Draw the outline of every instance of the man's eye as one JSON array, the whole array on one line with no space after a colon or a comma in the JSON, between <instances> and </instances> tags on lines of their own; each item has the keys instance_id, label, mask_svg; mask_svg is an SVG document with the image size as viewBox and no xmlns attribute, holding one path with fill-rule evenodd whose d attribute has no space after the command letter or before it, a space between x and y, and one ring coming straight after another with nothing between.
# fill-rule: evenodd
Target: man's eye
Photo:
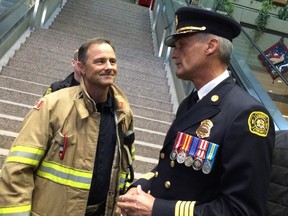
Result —
<instances>
[{"instance_id":1,"label":"man's eye","mask_svg":"<svg viewBox=\"0 0 288 216\"><path fill-rule=\"evenodd\" d=\"M94 62L97 64L101 64L105 63L105 61L101 59L97 60Z\"/></svg>"},{"instance_id":2,"label":"man's eye","mask_svg":"<svg viewBox=\"0 0 288 216\"><path fill-rule=\"evenodd\" d=\"M110 60L111 65L112 64L116 64L117 63L116 59L112 59L114 60Z\"/></svg>"}]
</instances>

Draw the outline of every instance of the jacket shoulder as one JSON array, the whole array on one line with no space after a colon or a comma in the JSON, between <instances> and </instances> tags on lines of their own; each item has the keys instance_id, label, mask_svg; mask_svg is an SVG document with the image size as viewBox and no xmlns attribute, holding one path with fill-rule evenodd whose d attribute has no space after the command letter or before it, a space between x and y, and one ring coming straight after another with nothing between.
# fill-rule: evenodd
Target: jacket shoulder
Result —
<instances>
[{"instance_id":1,"label":"jacket shoulder","mask_svg":"<svg viewBox=\"0 0 288 216\"><path fill-rule=\"evenodd\" d=\"M64 108L67 107L71 104L71 106L74 102L74 99L76 99L78 95L78 87L76 86L74 87L61 89L51 94L46 95L43 99L49 106L50 108L54 107L53 108L57 106L62 109L66 109Z\"/></svg>"}]
</instances>

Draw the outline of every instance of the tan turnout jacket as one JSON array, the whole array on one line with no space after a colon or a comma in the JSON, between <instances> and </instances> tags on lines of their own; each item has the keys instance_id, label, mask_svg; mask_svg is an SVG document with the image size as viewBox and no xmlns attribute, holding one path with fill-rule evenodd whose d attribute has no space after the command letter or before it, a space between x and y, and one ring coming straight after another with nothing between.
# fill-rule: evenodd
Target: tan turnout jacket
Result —
<instances>
[{"instance_id":1,"label":"tan turnout jacket","mask_svg":"<svg viewBox=\"0 0 288 216\"><path fill-rule=\"evenodd\" d=\"M66 215L73 216L80 216L85 214L97 146L99 123L100 125L100 115L96 110L95 102L87 95L82 82L80 86L63 89L42 98L27 115L23 122L21 131L12 146L1 174L0 181L0 215L5 215L9 213L13 215L37 215L62 216ZM131 152L127 151L128 148L119 144L119 138L118 129L116 129L117 133L117 145L111 175L110 187L106 203L106 215L114 215L116 199L119 194L119 189L124 187L128 162L128 158L134 158ZM111 86L110 91L114 96L116 106L115 115L117 127L121 121L123 133L129 130L133 129L133 115L125 95L115 86ZM64 158L60 159L60 152L65 151ZM63 148L66 141L66 149Z\"/></svg>"}]
</instances>

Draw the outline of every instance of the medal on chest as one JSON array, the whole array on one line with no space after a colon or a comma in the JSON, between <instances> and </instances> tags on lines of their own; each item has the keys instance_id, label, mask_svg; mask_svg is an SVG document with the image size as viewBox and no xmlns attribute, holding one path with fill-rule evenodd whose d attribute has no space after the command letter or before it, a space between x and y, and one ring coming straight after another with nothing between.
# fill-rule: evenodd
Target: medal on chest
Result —
<instances>
[{"instance_id":1,"label":"medal on chest","mask_svg":"<svg viewBox=\"0 0 288 216\"><path fill-rule=\"evenodd\" d=\"M208 174L211 172L215 159L219 146L219 145L204 139L210 137L210 132L213 126L212 120L206 119L201 122L201 123L196 132L197 137L179 131L175 140L173 148L170 155L171 162L177 161L178 164L183 164L187 167L192 167L195 171L202 170L203 174Z\"/></svg>"}]
</instances>

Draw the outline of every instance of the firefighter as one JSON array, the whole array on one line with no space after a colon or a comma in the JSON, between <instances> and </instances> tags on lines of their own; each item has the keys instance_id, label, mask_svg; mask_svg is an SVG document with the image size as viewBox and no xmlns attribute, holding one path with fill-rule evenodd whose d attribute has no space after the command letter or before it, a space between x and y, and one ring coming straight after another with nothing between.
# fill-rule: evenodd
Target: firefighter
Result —
<instances>
[{"instance_id":1,"label":"firefighter","mask_svg":"<svg viewBox=\"0 0 288 216\"><path fill-rule=\"evenodd\" d=\"M119 194L124 192L126 183L131 175L131 164L134 159L133 134L133 115L126 97L114 84L117 74L117 61L114 49L108 40L100 38L94 38L83 44L79 49L78 66L82 77L79 86L65 88L43 97L39 101L24 119L20 132L12 145L6 161L3 167L0 180L0 215L43 215L56 216L103 215L108 216L117 215L116 201Z\"/></svg>"},{"instance_id":2,"label":"firefighter","mask_svg":"<svg viewBox=\"0 0 288 216\"><path fill-rule=\"evenodd\" d=\"M275 138L274 124L270 114L262 104L237 85L227 70L232 52L232 40L240 34L241 28L239 24L230 18L215 12L203 9L191 7L185 7L177 10L175 18L176 28L175 34L168 36L165 41L166 45L174 48L171 55L176 64L176 74L178 78L192 81L195 87L195 91L185 98L178 108L175 119L167 133L163 146L160 152L157 166L146 175L136 181L124 196L119 197L118 205L122 210L124 216L143 215L164 216L233 216L237 215L261 216L265 215L272 160L272 151Z\"/></svg>"}]
</instances>

